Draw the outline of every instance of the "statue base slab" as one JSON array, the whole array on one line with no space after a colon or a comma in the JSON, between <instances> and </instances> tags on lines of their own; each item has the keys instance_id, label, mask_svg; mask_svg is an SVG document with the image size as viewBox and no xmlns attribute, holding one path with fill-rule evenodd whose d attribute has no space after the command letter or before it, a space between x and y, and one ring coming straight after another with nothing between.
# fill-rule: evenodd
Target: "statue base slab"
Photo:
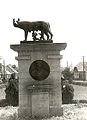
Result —
<instances>
[{"instance_id":1,"label":"statue base slab","mask_svg":"<svg viewBox=\"0 0 87 120\"><path fill-rule=\"evenodd\" d=\"M20 42L21 44L24 43L22 44L27 43L53 43L53 40L45 40L33 41L24 41L26 40Z\"/></svg>"}]
</instances>

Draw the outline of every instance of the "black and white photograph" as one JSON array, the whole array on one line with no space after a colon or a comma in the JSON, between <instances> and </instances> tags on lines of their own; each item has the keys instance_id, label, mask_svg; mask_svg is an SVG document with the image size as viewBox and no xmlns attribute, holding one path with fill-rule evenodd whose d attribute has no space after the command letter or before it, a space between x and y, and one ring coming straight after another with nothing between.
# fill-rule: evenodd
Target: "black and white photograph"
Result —
<instances>
[{"instance_id":1,"label":"black and white photograph","mask_svg":"<svg viewBox=\"0 0 87 120\"><path fill-rule=\"evenodd\" d=\"M0 47L0 120L87 120L87 0L13 0L15 1L9 0L4 0L0 2Z\"/></svg>"}]
</instances>

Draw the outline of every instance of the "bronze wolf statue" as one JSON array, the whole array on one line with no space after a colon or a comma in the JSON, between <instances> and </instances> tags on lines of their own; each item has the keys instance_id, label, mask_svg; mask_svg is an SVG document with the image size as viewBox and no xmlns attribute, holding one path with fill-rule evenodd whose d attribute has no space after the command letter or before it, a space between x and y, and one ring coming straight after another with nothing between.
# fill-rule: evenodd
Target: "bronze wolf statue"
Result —
<instances>
[{"instance_id":1,"label":"bronze wolf statue","mask_svg":"<svg viewBox=\"0 0 87 120\"><path fill-rule=\"evenodd\" d=\"M13 19L13 23L14 27L17 27L24 30L25 36L25 41L27 41L28 32L33 32L33 35L35 31L41 31L41 33L40 36L41 34L40 40L42 40L43 39L44 41L44 33L47 37L47 40L51 39L49 40L51 40L53 36L53 34L51 32L50 28L50 24L46 22L42 21L28 22L30 21L20 21L19 17L17 21L14 20L16 19ZM49 39L49 37L50 37L50 38Z\"/></svg>"}]
</instances>

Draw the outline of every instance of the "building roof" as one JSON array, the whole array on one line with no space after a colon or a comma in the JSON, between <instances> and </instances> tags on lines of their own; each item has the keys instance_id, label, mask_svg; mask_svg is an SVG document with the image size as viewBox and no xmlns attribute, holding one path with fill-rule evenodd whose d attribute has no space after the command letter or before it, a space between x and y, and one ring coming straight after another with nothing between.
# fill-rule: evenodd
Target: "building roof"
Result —
<instances>
[{"instance_id":1,"label":"building roof","mask_svg":"<svg viewBox=\"0 0 87 120\"><path fill-rule=\"evenodd\" d=\"M75 67L79 68L78 69L78 71L83 71L83 63L81 62L79 62ZM87 71L87 62L84 62L84 71Z\"/></svg>"},{"instance_id":2,"label":"building roof","mask_svg":"<svg viewBox=\"0 0 87 120\"><path fill-rule=\"evenodd\" d=\"M5 70L5 74L9 74L9 75L13 73L16 73L17 75L18 71L17 70L13 68L11 64L8 65L4 67L4 66L3 64L0 72L1 75Z\"/></svg>"},{"instance_id":3,"label":"building roof","mask_svg":"<svg viewBox=\"0 0 87 120\"><path fill-rule=\"evenodd\" d=\"M18 73L18 71L13 68L11 64L10 64L6 66L6 70L10 72L11 73Z\"/></svg>"}]
</instances>

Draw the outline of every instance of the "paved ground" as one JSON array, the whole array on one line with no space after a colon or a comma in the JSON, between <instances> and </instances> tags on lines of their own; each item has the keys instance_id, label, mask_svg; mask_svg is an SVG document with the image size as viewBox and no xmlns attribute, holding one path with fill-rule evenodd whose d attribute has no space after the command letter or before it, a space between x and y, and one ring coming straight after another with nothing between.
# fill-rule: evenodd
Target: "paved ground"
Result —
<instances>
[{"instance_id":1,"label":"paved ground","mask_svg":"<svg viewBox=\"0 0 87 120\"><path fill-rule=\"evenodd\" d=\"M83 87L85 86L73 85L74 89L74 99L77 100L87 100L87 86Z\"/></svg>"}]
</instances>

